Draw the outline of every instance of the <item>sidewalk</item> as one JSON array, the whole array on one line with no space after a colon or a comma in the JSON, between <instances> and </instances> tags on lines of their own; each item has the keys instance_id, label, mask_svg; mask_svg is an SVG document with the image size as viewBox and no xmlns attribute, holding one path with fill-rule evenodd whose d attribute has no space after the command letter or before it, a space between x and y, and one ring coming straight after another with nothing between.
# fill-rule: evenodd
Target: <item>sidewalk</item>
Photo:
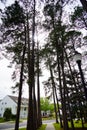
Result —
<instances>
[{"instance_id":1,"label":"sidewalk","mask_svg":"<svg viewBox=\"0 0 87 130\"><path fill-rule=\"evenodd\" d=\"M45 130L55 130L53 124L49 123L48 125L47 123L47 126Z\"/></svg>"}]
</instances>

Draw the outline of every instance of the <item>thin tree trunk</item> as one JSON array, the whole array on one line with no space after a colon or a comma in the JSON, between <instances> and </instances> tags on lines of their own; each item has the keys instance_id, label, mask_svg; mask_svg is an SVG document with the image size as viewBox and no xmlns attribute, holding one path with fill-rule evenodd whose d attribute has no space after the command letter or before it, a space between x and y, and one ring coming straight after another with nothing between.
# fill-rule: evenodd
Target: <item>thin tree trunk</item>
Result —
<instances>
[{"instance_id":1,"label":"thin tree trunk","mask_svg":"<svg viewBox=\"0 0 87 130\"><path fill-rule=\"evenodd\" d=\"M41 112L40 103L40 87L39 74L39 44L37 40L37 109L38 107L37 111L37 115L38 117L37 121L38 129L42 124Z\"/></svg>"},{"instance_id":2,"label":"thin tree trunk","mask_svg":"<svg viewBox=\"0 0 87 130\"><path fill-rule=\"evenodd\" d=\"M23 75L24 65L24 61L26 48L26 25L25 27L25 31L24 29L25 35L25 43L23 49L23 53L22 57L21 66L20 78L19 91L18 99L18 103L17 106L18 104L17 109L16 121L15 126L15 130L18 130L19 128L19 120L20 116L21 102L22 89L23 81Z\"/></svg>"},{"instance_id":3,"label":"thin tree trunk","mask_svg":"<svg viewBox=\"0 0 87 130\"><path fill-rule=\"evenodd\" d=\"M60 59L61 61L61 66L63 79L63 105L64 103L63 107L66 107L62 109L64 109L63 112L63 116L64 114L63 118L64 126L64 130L68 130L69 129L68 124L67 118L66 105L66 82L65 78L64 65L64 43L62 38L62 43L61 47L62 51Z\"/></svg>"},{"instance_id":4,"label":"thin tree trunk","mask_svg":"<svg viewBox=\"0 0 87 130\"><path fill-rule=\"evenodd\" d=\"M81 109L82 107L82 103L80 99L79 99L78 103L79 101L79 105L80 117L82 125L82 128L84 128L84 124L82 111ZM78 76L77 78L77 82L80 82L78 80ZM77 91L78 91L78 90L77 89Z\"/></svg>"},{"instance_id":5,"label":"thin tree trunk","mask_svg":"<svg viewBox=\"0 0 87 130\"><path fill-rule=\"evenodd\" d=\"M55 92L57 103L58 110L59 116L59 118L60 122L59 120L61 128L63 127L61 116L59 103L58 100L57 91L55 86Z\"/></svg>"},{"instance_id":6,"label":"thin tree trunk","mask_svg":"<svg viewBox=\"0 0 87 130\"><path fill-rule=\"evenodd\" d=\"M32 116L33 120L33 129L31 130L36 130L36 120L37 122L35 113L36 109L35 111L35 106L36 102L35 101L35 68L34 70L35 64L35 57L34 59L35 55L35 48L34 50L35 46L35 38L34 40L35 36L35 8L36 2L37 1L33 0L33 19L32 32L32 62L31 60L32 66L32 81L33 95L33 102L34 104L35 103L34 105L33 103L33 117ZM36 112L36 113L37 113L38 112ZM30 130L30 129L29 128L29 130Z\"/></svg>"},{"instance_id":7,"label":"thin tree trunk","mask_svg":"<svg viewBox=\"0 0 87 130\"><path fill-rule=\"evenodd\" d=\"M68 92L67 85L66 87L67 99L69 111L71 124L72 130L75 130L74 126L73 117L72 119L72 114L70 106L70 102Z\"/></svg>"},{"instance_id":8,"label":"thin tree trunk","mask_svg":"<svg viewBox=\"0 0 87 130\"><path fill-rule=\"evenodd\" d=\"M32 77L31 70L31 66L32 68L31 61L31 55L30 50L31 52L30 47L30 43L29 30L29 26L28 17L28 13L27 16L27 38L28 42L27 40L28 44L27 42L28 46L28 78L29 92L29 96L28 107L28 111L27 124L27 130L30 130L28 129L33 130L33 117L32 119L33 115L33 110L32 107L33 109L33 105L32 92L32 82L31 77L32 79L31 75Z\"/></svg>"},{"instance_id":9,"label":"thin tree trunk","mask_svg":"<svg viewBox=\"0 0 87 130\"><path fill-rule=\"evenodd\" d=\"M60 99L61 97L62 110L62 112L65 108L63 102L63 98L62 89L61 76L60 66L59 57L59 52L57 50L57 60L58 68L58 72L59 84L60 96L61 96ZM62 120L61 116L60 118L61 120L60 125L61 129L63 127ZM59 45L55 45L57 46ZM56 47L56 48L57 48L58 47ZM64 115L63 114L63 116L64 116Z\"/></svg>"},{"instance_id":10,"label":"thin tree trunk","mask_svg":"<svg viewBox=\"0 0 87 130\"><path fill-rule=\"evenodd\" d=\"M49 63L50 72L52 84L53 94L54 106L55 113L56 119L56 123L58 123L58 122L57 109L55 99L55 82L54 81L52 69L50 64Z\"/></svg>"},{"instance_id":11,"label":"thin tree trunk","mask_svg":"<svg viewBox=\"0 0 87 130\"><path fill-rule=\"evenodd\" d=\"M35 83L34 81L33 94L33 124L34 122L33 126L34 124L34 130L38 129L37 128L37 106L36 102L35 89Z\"/></svg>"}]
</instances>

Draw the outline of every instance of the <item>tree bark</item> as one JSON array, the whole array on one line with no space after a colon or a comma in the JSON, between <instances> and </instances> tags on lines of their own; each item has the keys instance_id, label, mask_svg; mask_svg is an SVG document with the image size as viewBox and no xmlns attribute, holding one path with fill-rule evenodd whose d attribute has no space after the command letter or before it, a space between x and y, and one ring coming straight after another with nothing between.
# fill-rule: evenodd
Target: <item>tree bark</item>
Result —
<instances>
[{"instance_id":1,"label":"tree bark","mask_svg":"<svg viewBox=\"0 0 87 130\"><path fill-rule=\"evenodd\" d=\"M36 2L37 1L33 0L33 12L32 27L32 48L30 58L29 73L29 107L28 105L29 109L28 115L27 126L27 130L36 130L36 118L34 105L36 105L33 103L36 103L35 98L35 70L34 69L35 65L34 67L35 63L35 57L34 59L35 53L35 39L34 41L35 35L35 8Z\"/></svg>"},{"instance_id":2,"label":"tree bark","mask_svg":"<svg viewBox=\"0 0 87 130\"><path fill-rule=\"evenodd\" d=\"M53 96L54 103L54 107L56 119L56 123L58 123L58 122L57 109L55 99L55 84L53 74L52 69L50 64L49 63L50 72L52 84Z\"/></svg>"},{"instance_id":3,"label":"tree bark","mask_svg":"<svg viewBox=\"0 0 87 130\"><path fill-rule=\"evenodd\" d=\"M37 117L38 117L37 121L38 129L42 124L41 112L40 105L40 86L39 73L39 44L37 40Z\"/></svg>"},{"instance_id":4,"label":"tree bark","mask_svg":"<svg viewBox=\"0 0 87 130\"><path fill-rule=\"evenodd\" d=\"M17 106L18 104L17 109L16 121L15 126L15 130L18 130L19 128L19 120L20 116L21 102L22 89L23 81L23 75L24 65L24 61L26 48L26 25L24 30L25 34L25 43L23 49L23 53L22 57L21 66L20 79L19 90L18 101Z\"/></svg>"},{"instance_id":5,"label":"tree bark","mask_svg":"<svg viewBox=\"0 0 87 130\"><path fill-rule=\"evenodd\" d=\"M59 103L58 100L57 91L55 86L55 93L57 102L57 106L59 115L59 118L60 122L59 120L61 128L63 127L61 116Z\"/></svg>"}]
</instances>

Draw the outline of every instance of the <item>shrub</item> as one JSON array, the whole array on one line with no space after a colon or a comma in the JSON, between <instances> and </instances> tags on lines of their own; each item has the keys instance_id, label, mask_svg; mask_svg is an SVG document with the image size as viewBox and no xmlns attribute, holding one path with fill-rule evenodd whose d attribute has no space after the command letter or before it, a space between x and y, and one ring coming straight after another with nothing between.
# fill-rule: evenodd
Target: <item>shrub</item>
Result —
<instances>
[{"instance_id":1,"label":"shrub","mask_svg":"<svg viewBox=\"0 0 87 130\"><path fill-rule=\"evenodd\" d=\"M16 115L12 114L11 117L12 120L15 120L16 119Z\"/></svg>"},{"instance_id":2,"label":"shrub","mask_svg":"<svg viewBox=\"0 0 87 130\"><path fill-rule=\"evenodd\" d=\"M3 116L6 121L9 121L10 120L12 115L11 108L6 108Z\"/></svg>"}]
</instances>

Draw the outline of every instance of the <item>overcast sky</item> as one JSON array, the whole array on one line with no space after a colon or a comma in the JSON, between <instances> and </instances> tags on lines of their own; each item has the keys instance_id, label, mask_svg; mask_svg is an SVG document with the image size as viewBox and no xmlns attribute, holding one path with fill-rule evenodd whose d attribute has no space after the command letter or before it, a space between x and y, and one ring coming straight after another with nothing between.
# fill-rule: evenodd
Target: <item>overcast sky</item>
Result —
<instances>
[{"instance_id":1,"label":"overcast sky","mask_svg":"<svg viewBox=\"0 0 87 130\"><path fill-rule=\"evenodd\" d=\"M12 95L11 87L13 84L12 80L11 79L11 75L13 70L12 69L7 67L9 65L9 61L4 58L5 59L1 59L0 62L0 99L7 95L10 95L8 94ZM6 6L7 5L10 3L10 4L14 1L12 0L7 0ZM4 3L3 5L0 1L0 8L3 9L4 5Z\"/></svg>"},{"instance_id":2,"label":"overcast sky","mask_svg":"<svg viewBox=\"0 0 87 130\"><path fill-rule=\"evenodd\" d=\"M7 95L12 95L16 96L17 95L17 91L15 95L14 93L13 95L11 87L15 85L13 84L15 84L11 78L11 77L13 70L12 68L8 68L7 66L9 65L9 61L6 59L2 59L4 60L0 60L0 99L1 99ZM25 85L24 84L23 91L23 97L28 97L28 87ZM41 83L41 97L45 96L44 93L43 85Z\"/></svg>"},{"instance_id":3,"label":"overcast sky","mask_svg":"<svg viewBox=\"0 0 87 130\"><path fill-rule=\"evenodd\" d=\"M12 80L11 79L11 75L13 70L12 69L7 67L9 64L8 60L4 59L2 60L0 60L0 99L6 95L9 94L11 94L11 90L10 89L13 84Z\"/></svg>"}]
</instances>

